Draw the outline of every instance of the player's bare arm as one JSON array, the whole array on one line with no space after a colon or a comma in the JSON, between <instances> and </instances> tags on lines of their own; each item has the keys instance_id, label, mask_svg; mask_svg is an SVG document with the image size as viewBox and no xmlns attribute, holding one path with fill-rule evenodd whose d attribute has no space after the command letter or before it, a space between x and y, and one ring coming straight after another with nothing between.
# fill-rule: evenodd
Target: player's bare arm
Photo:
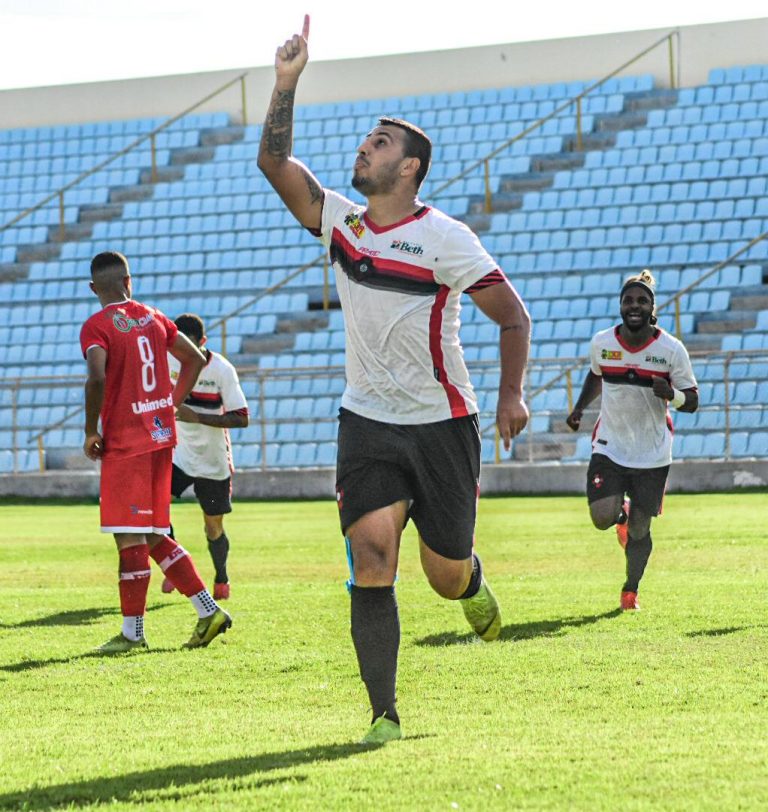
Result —
<instances>
[{"instance_id":1,"label":"player's bare arm","mask_svg":"<svg viewBox=\"0 0 768 812\"><path fill-rule=\"evenodd\" d=\"M169 349L170 354L179 361L180 367L173 393L174 406L178 409L192 390L200 372L204 367L206 360L203 354L187 336L179 331L173 344Z\"/></svg>"},{"instance_id":2,"label":"player's bare arm","mask_svg":"<svg viewBox=\"0 0 768 812\"><path fill-rule=\"evenodd\" d=\"M584 409L601 394L602 388L602 380L601 376L596 375L590 370L585 379L582 390L572 411L567 417L565 423L574 431L578 431L583 414Z\"/></svg>"},{"instance_id":3,"label":"player's bare arm","mask_svg":"<svg viewBox=\"0 0 768 812\"><path fill-rule=\"evenodd\" d=\"M101 347L94 346L89 348L86 356L87 366L87 379L85 385L85 439L83 449L86 456L93 460L97 460L103 455L103 439L98 430L98 421L103 401L106 376L106 368L107 352Z\"/></svg>"},{"instance_id":4,"label":"player's bare arm","mask_svg":"<svg viewBox=\"0 0 768 812\"><path fill-rule=\"evenodd\" d=\"M514 288L507 281L482 289L471 294L473 301L485 315L500 326L500 352L501 370L497 411L497 425L506 450L511 449L511 440L526 428L529 417L529 411L524 401L523 382L530 346L531 320L523 302Z\"/></svg>"},{"instance_id":5,"label":"player's bare arm","mask_svg":"<svg viewBox=\"0 0 768 812\"><path fill-rule=\"evenodd\" d=\"M216 428L226 429L235 428L244 428L248 426L249 422L249 415L243 410L232 411L221 414L209 414L198 412L185 405L178 406L176 414L176 419L182 422L194 423Z\"/></svg>"},{"instance_id":6,"label":"player's bare arm","mask_svg":"<svg viewBox=\"0 0 768 812\"><path fill-rule=\"evenodd\" d=\"M665 379L661 377L655 376L652 379L653 392L655 396L672 403L678 411L692 413L696 411L698 407L698 390L695 388L689 388L681 391L676 389ZM684 400L678 405L679 399L682 394Z\"/></svg>"},{"instance_id":7,"label":"player's bare arm","mask_svg":"<svg viewBox=\"0 0 768 812\"><path fill-rule=\"evenodd\" d=\"M309 15L305 15L301 34L296 34L277 49L275 57L276 81L263 127L258 158L258 165L287 207L300 223L307 228L315 230L320 228L324 193L320 183L306 166L291 155L295 93L299 78L308 60Z\"/></svg>"}]
</instances>

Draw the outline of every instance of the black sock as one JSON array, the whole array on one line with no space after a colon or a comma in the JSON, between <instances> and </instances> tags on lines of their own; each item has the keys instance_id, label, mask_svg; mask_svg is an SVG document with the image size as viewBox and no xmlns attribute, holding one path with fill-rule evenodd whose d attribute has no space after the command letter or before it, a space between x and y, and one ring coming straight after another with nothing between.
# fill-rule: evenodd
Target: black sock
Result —
<instances>
[{"instance_id":1,"label":"black sock","mask_svg":"<svg viewBox=\"0 0 768 812\"><path fill-rule=\"evenodd\" d=\"M625 553L626 557L626 581L622 591L637 592L642 577L652 550L652 542L650 532L640 539L635 539L630 536L627 544Z\"/></svg>"},{"instance_id":2,"label":"black sock","mask_svg":"<svg viewBox=\"0 0 768 812\"><path fill-rule=\"evenodd\" d=\"M482 580L482 565L480 560L476 553L472 553L472 562L473 568L469 583L465 591L458 599L461 600L473 597L479 590Z\"/></svg>"},{"instance_id":3,"label":"black sock","mask_svg":"<svg viewBox=\"0 0 768 812\"><path fill-rule=\"evenodd\" d=\"M228 579L226 567L229 550L229 540L224 532L220 537L214 540L208 539L208 549L215 568L215 583L228 583Z\"/></svg>"},{"instance_id":4,"label":"black sock","mask_svg":"<svg viewBox=\"0 0 768 812\"><path fill-rule=\"evenodd\" d=\"M170 526L169 533L167 534L171 539L176 540L175 538L173 526L171 523Z\"/></svg>"},{"instance_id":5,"label":"black sock","mask_svg":"<svg viewBox=\"0 0 768 812\"><path fill-rule=\"evenodd\" d=\"M351 631L362 679L367 689L373 713L374 720L383 715L399 724L399 719L396 709L396 683L397 661L400 638L400 629L398 611L394 587L361 587L351 585Z\"/></svg>"},{"instance_id":6,"label":"black sock","mask_svg":"<svg viewBox=\"0 0 768 812\"><path fill-rule=\"evenodd\" d=\"M621 525L625 524L628 520L628 516L624 509L622 508L616 521L616 525Z\"/></svg>"}]
</instances>

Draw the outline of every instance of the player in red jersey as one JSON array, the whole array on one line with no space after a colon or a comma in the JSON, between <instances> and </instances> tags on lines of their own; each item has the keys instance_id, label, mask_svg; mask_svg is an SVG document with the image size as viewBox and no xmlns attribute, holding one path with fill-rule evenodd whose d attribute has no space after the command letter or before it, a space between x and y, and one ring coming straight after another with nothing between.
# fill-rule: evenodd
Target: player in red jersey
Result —
<instances>
[{"instance_id":1,"label":"player in red jersey","mask_svg":"<svg viewBox=\"0 0 768 812\"><path fill-rule=\"evenodd\" d=\"M186 647L202 647L231 626L231 617L214 602L187 552L167 535L170 528L170 491L172 451L176 441L175 410L190 391L206 359L162 312L133 300L128 260L118 252L103 252L92 258L90 286L103 307L83 324L80 337L82 351L87 363L88 376L85 387L85 453L91 460L101 460L101 531L114 534L119 556L119 590L123 621L122 632L97 649L105 655L147 647L143 626L152 557L180 592L190 598L200 618ZM168 368L167 351L182 364L176 386L172 385Z\"/></svg>"}]
</instances>

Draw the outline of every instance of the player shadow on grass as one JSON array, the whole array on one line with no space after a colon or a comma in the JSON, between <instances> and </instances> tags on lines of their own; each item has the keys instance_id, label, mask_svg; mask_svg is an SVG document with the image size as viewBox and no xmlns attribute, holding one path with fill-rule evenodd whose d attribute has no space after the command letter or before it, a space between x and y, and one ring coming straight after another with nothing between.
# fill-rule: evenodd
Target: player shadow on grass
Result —
<instances>
[{"instance_id":1,"label":"player shadow on grass","mask_svg":"<svg viewBox=\"0 0 768 812\"><path fill-rule=\"evenodd\" d=\"M15 664L0 665L0 672L15 673L34 670L54 665L71 664L81 660L91 659L106 660L122 660L139 656L149 656L160 653L176 652L182 650L180 647L171 647L144 649L126 653L105 654L94 650L79 654L74 654L70 657L52 658L41 660L27 659Z\"/></svg>"},{"instance_id":2,"label":"player shadow on grass","mask_svg":"<svg viewBox=\"0 0 768 812\"><path fill-rule=\"evenodd\" d=\"M98 607L60 612L40 618L36 618L8 624L0 622L0 629L13 629L35 627L88 625L106 616L119 615L120 611L119 607L113 606L111 607ZM147 607L147 612L157 611L171 605L167 603L159 603Z\"/></svg>"},{"instance_id":3,"label":"player shadow on grass","mask_svg":"<svg viewBox=\"0 0 768 812\"><path fill-rule=\"evenodd\" d=\"M579 617L535 621L524 623L503 625L498 640L518 641L563 634L566 630L596 623L600 621L617 617L622 614L622 610L618 608L598 615L587 615ZM443 632L435 635L429 635L416 641L416 645L429 646L441 646L471 643L479 639L474 633Z\"/></svg>"},{"instance_id":4,"label":"player shadow on grass","mask_svg":"<svg viewBox=\"0 0 768 812\"><path fill-rule=\"evenodd\" d=\"M16 792L0 794L0 809L13 809L38 810L89 805L112 805L116 802L145 803L168 801L184 801L196 796L215 796L220 790L207 784L212 781L238 782L234 789L227 787L226 791L251 790L282 783L294 783L307 780L307 776L291 774L283 777L259 778L253 782L245 781L250 776L322 762L331 762L355 756L364 756L382 745L341 744L319 745L302 749L275 752L211 762L207 764L179 764L121 775L74 782Z\"/></svg>"},{"instance_id":5,"label":"player shadow on grass","mask_svg":"<svg viewBox=\"0 0 768 812\"><path fill-rule=\"evenodd\" d=\"M765 626L759 625L755 625L753 626L741 626L727 627L708 629L686 632L685 636L690 638L703 637L718 637L758 628L765 628Z\"/></svg>"}]
</instances>

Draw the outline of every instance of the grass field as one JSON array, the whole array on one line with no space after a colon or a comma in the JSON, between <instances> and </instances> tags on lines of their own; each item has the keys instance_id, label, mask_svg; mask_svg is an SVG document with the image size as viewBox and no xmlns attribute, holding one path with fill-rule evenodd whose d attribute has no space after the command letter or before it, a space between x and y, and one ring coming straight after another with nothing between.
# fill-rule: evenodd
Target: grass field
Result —
<instances>
[{"instance_id":1,"label":"grass field","mask_svg":"<svg viewBox=\"0 0 768 812\"><path fill-rule=\"evenodd\" d=\"M226 525L233 545L231 564L233 629L205 650L181 651L196 619L184 598L161 595L157 573L152 580L146 631L152 650L113 658L93 657L89 651L119 630L115 553L110 537L99 535L96 505L2 505L4 536L0 574L1 809L89 808L203 810L390 810L756 810L768 808L768 547L765 537L768 497L763 494L670 496L654 528L655 548L640 594L642 612L621 614L616 610L624 560L613 533L592 529L583 498L512 498L482 500L477 538L490 580L503 606L502 640L486 645L470 636L459 607L433 595L420 572L413 529L404 538L398 591L403 632L399 676L399 707L406 739L368 750L356 745L370 719L349 636L345 560L333 503L238 503ZM188 502L174 508L178 535L210 578L198 507Z\"/></svg>"}]
</instances>

